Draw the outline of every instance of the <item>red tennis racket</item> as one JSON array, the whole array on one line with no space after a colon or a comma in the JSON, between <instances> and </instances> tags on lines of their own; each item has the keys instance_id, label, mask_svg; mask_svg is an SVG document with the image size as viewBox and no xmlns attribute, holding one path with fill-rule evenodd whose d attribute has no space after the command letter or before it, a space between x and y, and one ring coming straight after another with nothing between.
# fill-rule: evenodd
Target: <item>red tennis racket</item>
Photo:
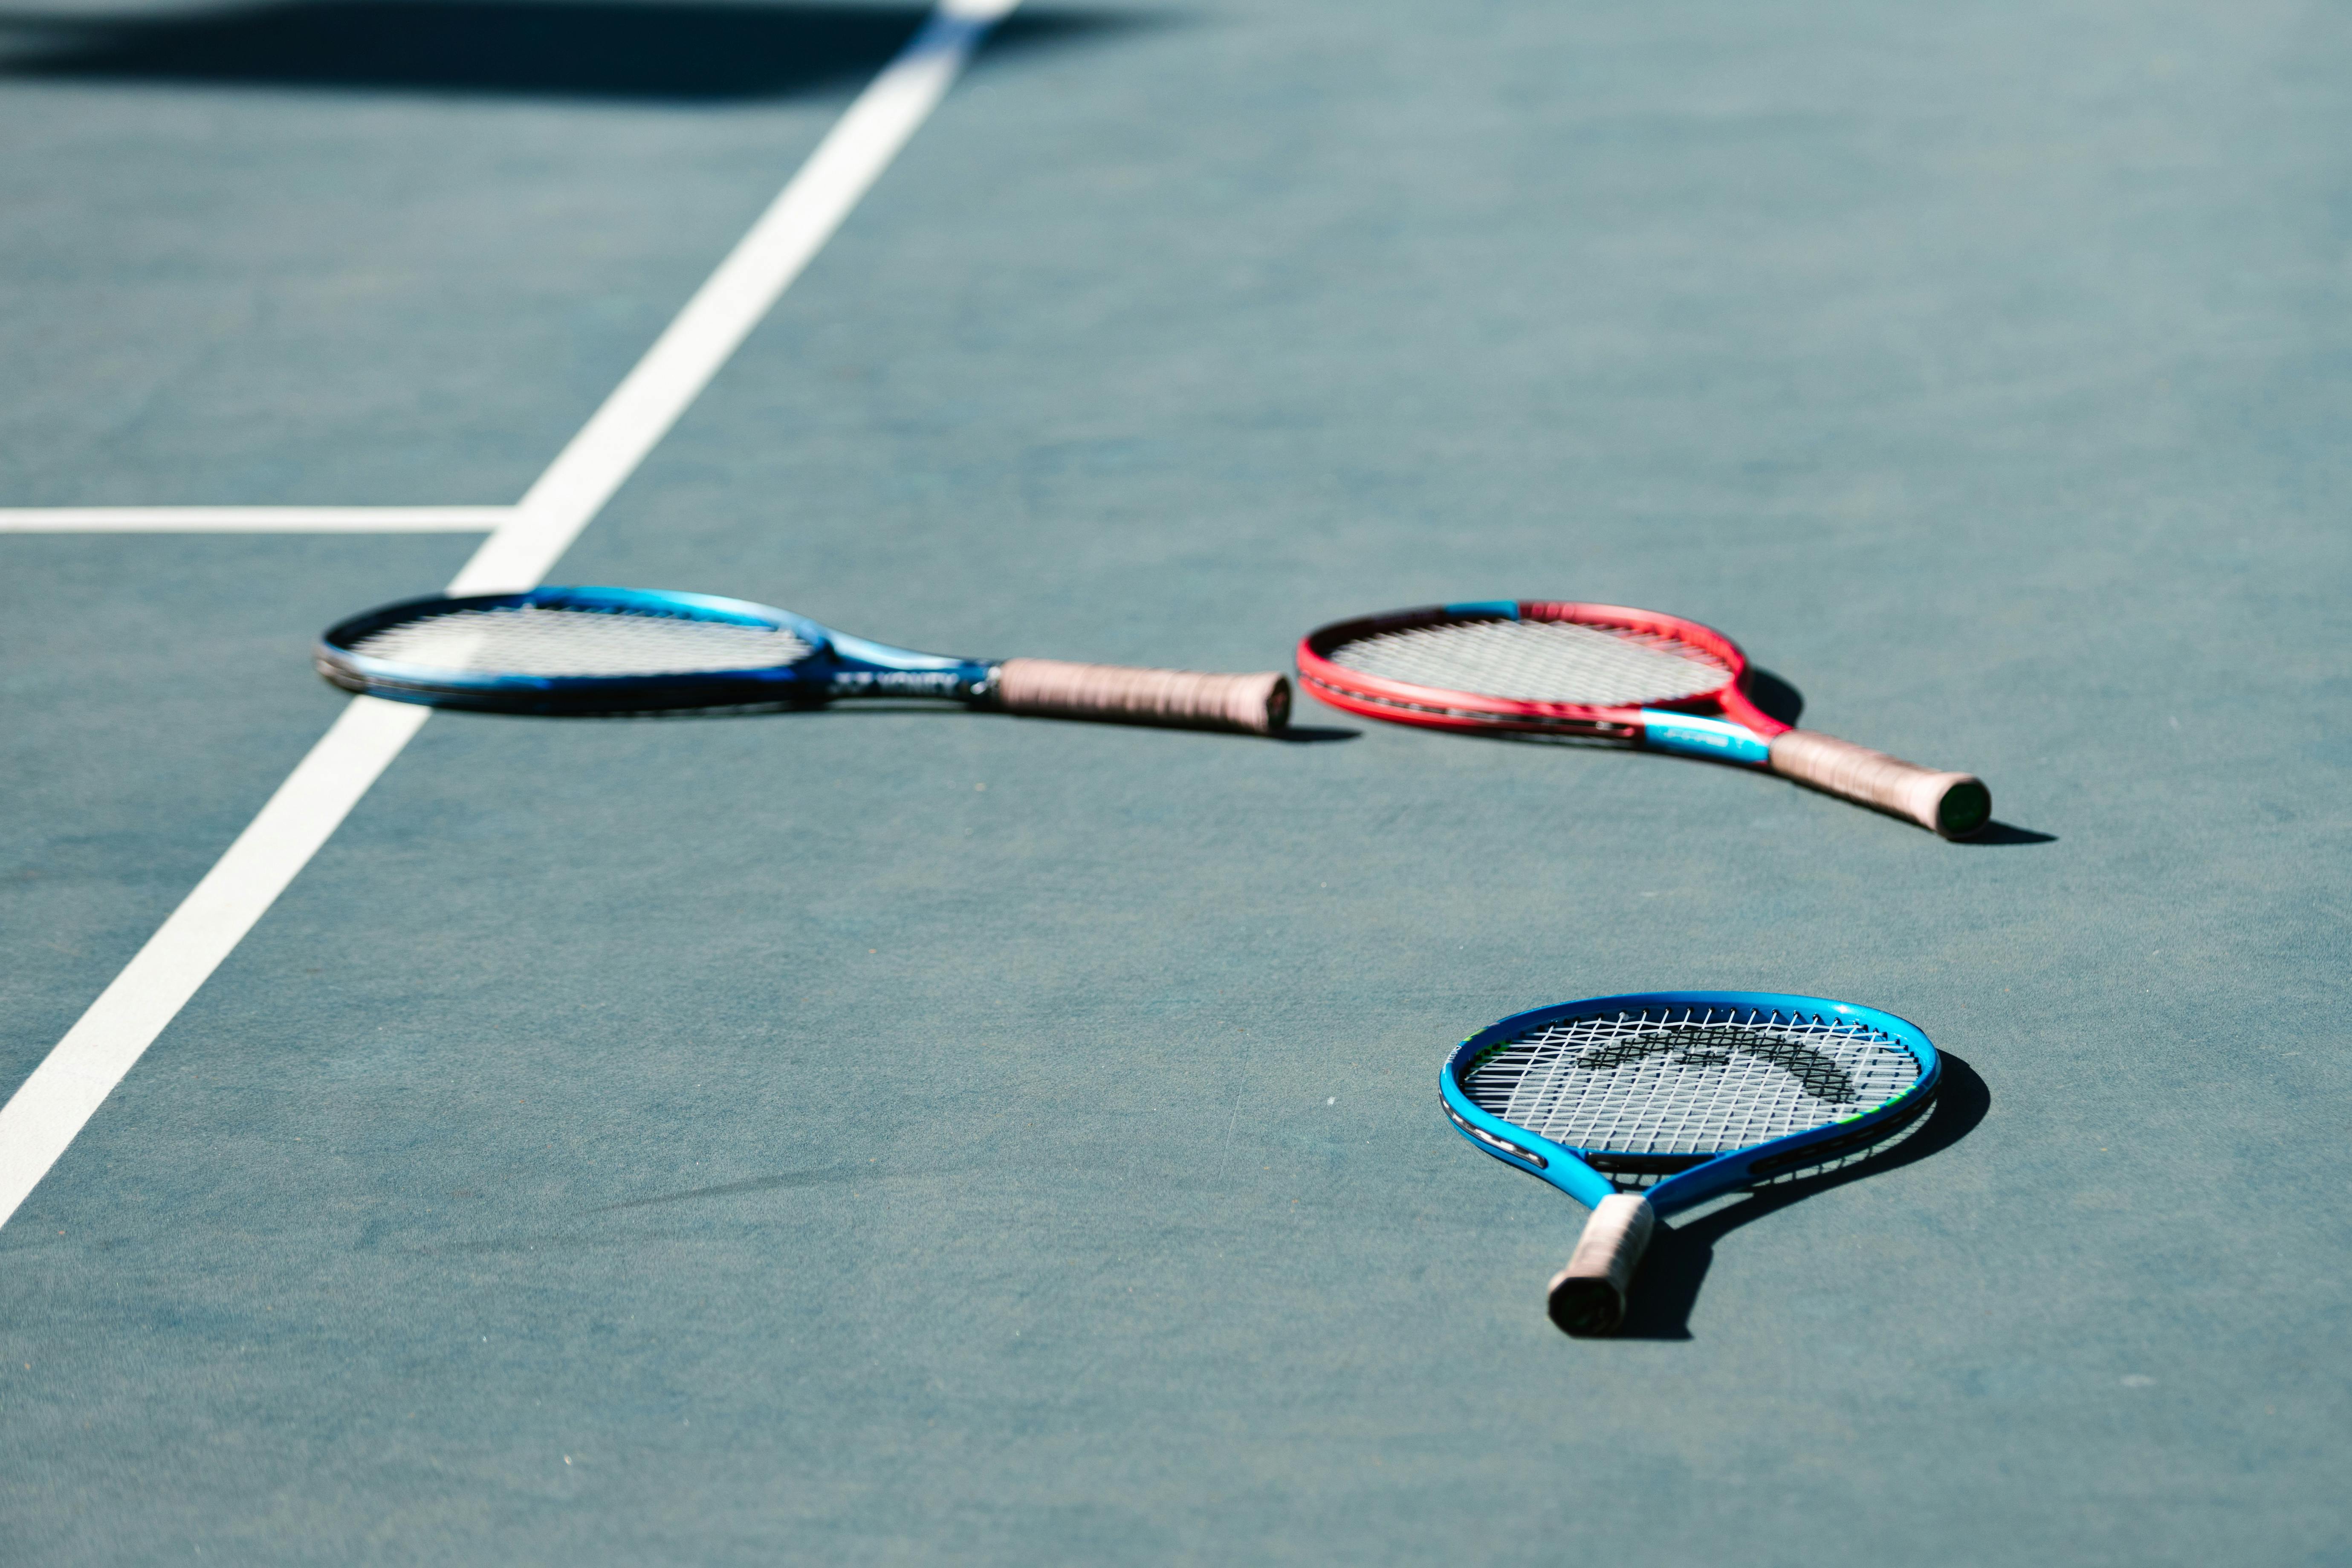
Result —
<instances>
[{"instance_id":1,"label":"red tennis racket","mask_svg":"<svg viewBox=\"0 0 2352 1568\"><path fill-rule=\"evenodd\" d=\"M1955 840L1979 832L1990 819L1990 792L1972 774L1931 770L1836 738L1785 725L1757 708L1743 689L1748 660L1732 639L1704 625L1655 612L1608 605L1538 601L1493 601L1411 609L1335 623L1307 635L1297 650L1297 671L1306 689L1327 704L1369 717L1441 729L1568 734L1757 767L1909 820Z\"/></svg>"}]
</instances>

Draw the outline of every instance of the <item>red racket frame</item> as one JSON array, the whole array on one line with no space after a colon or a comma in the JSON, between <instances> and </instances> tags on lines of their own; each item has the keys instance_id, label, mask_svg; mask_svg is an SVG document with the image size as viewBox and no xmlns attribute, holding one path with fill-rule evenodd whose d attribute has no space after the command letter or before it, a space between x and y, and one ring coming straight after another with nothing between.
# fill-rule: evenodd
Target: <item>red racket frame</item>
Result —
<instances>
[{"instance_id":1,"label":"red racket frame","mask_svg":"<svg viewBox=\"0 0 2352 1568\"><path fill-rule=\"evenodd\" d=\"M1328 649L1368 636L1429 626L1509 618L1469 605L1436 605L1353 619L1320 627L1301 639L1295 657L1302 683L1318 700L1345 710L1391 721L1455 730L1572 733L1632 742L1643 736L1642 709L1523 701L1414 685L1339 667L1325 657ZM1518 620L1569 622L1607 629L1628 629L1669 637L1722 659L1730 668L1730 679L1715 690L1649 704L1651 710L1703 713L1712 710L1768 740L1791 728L1756 708L1743 690L1748 666L1743 651L1726 635L1696 621L1633 607L1570 602L1517 601Z\"/></svg>"}]
</instances>

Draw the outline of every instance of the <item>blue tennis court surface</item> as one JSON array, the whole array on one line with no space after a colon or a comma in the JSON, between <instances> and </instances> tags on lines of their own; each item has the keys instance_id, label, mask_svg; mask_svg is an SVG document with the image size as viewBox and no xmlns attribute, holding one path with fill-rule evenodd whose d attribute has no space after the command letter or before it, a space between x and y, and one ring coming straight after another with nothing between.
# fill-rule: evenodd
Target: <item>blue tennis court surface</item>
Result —
<instances>
[{"instance_id":1,"label":"blue tennis court surface","mask_svg":"<svg viewBox=\"0 0 2352 1568\"><path fill-rule=\"evenodd\" d=\"M0 16L0 693L5 693L0 1082L0 1552L13 1563L1516 1562L2318 1564L2351 1562L2347 875L2352 747L2346 367L2352 364L2352 20L2320 5L1038 5L1006 17L904 6L286 1ZM940 652L1260 670L1324 621L1408 605L1516 595L1653 605L1727 629L1813 727L1988 779L2000 826L1965 846L1757 773L1592 747L1440 737L1303 704L1288 742L904 707L587 721L354 708L308 664L330 621L485 571L738 595ZM1436 1103L1446 1050L1504 1014L1578 996L1684 987L1844 996L1917 1022L1951 1059L1935 1120L1882 1169L1678 1216L1646 1262L1623 1338L1569 1340L1542 1310L1583 1211L1464 1143Z\"/></svg>"}]
</instances>

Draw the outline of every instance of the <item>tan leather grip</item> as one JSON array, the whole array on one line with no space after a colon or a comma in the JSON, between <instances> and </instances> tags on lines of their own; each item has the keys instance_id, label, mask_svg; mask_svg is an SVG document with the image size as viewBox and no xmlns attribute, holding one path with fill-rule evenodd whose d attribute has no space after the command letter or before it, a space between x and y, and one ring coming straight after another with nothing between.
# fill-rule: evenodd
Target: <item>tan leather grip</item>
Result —
<instances>
[{"instance_id":1,"label":"tan leather grip","mask_svg":"<svg viewBox=\"0 0 2352 1568\"><path fill-rule=\"evenodd\" d=\"M1550 1281L1548 1308L1554 1323L1570 1335L1588 1336L1612 1333L1622 1322L1633 1273L1654 1229L1654 1212L1644 1196L1620 1193L1603 1199L1591 1214L1567 1267Z\"/></svg>"},{"instance_id":2,"label":"tan leather grip","mask_svg":"<svg viewBox=\"0 0 2352 1568\"><path fill-rule=\"evenodd\" d=\"M1921 825L1948 838L1965 838L1980 830L1990 818L1990 791L1972 774L1934 771L1829 735L1794 728L1770 739L1769 765L1774 772L1833 795L1872 806Z\"/></svg>"},{"instance_id":3,"label":"tan leather grip","mask_svg":"<svg viewBox=\"0 0 2352 1568\"><path fill-rule=\"evenodd\" d=\"M1271 734L1284 730L1288 721L1292 693L1287 678L1278 673L1224 675L1066 662L1034 658L1013 658L999 666L993 704L1009 712Z\"/></svg>"}]
</instances>

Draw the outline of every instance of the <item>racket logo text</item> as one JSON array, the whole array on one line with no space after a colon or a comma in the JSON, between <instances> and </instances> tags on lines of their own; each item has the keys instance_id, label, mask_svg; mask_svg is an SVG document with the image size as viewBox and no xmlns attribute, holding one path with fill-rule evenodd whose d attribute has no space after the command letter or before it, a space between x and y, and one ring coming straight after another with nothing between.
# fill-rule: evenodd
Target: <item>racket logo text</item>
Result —
<instances>
[{"instance_id":1,"label":"racket logo text","mask_svg":"<svg viewBox=\"0 0 2352 1568\"><path fill-rule=\"evenodd\" d=\"M964 689L971 684L957 671L837 670L829 677L828 690L834 696L895 694L932 697L951 697L968 695Z\"/></svg>"}]
</instances>

